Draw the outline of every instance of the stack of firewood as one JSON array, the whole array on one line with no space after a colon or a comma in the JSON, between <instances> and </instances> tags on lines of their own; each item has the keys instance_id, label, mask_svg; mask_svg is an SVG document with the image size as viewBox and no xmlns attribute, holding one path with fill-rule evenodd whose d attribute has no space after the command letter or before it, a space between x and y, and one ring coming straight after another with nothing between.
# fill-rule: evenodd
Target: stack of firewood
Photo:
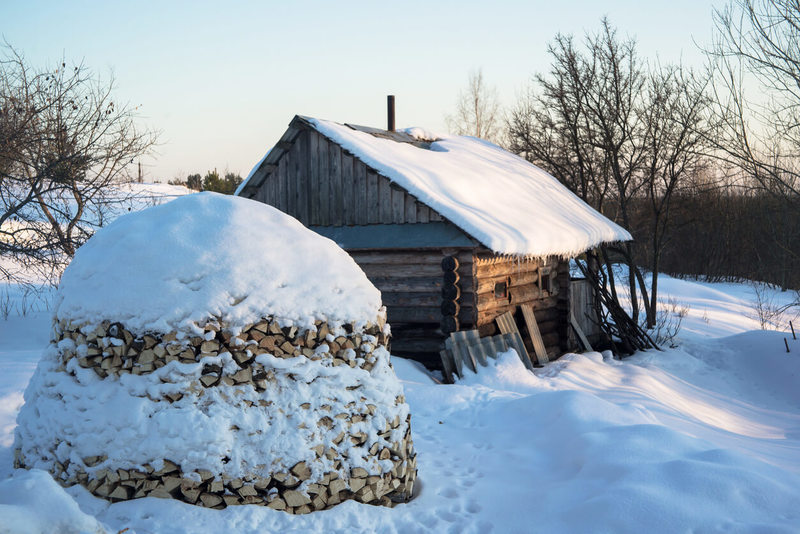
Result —
<instances>
[{"instance_id":1,"label":"stack of firewood","mask_svg":"<svg viewBox=\"0 0 800 534\"><path fill-rule=\"evenodd\" d=\"M174 498L215 509L237 504L257 504L296 514L326 509L345 500L390 506L410 499L416 475L416 458L410 431L410 415L404 420L397 416L373 437L351 426L371 421L379 408L362 396L361 409L352 402L346 412L334 413L325 403L314 416L320 428L334 429L334 418L346 428L327 443L308 444L317 463L303 461L277 472L234 477L205 470L184 471L178 463L166 458L156 458L137 469L116 469L105 455L86 457L72 465L55 462L52 475L64 485L80 484L96 495L112 502L149 496ZM388 331L383 324L368 323L363 327L347 324L335 328L323 321L316 321L314 328L281 327L273 317L266 318L236 330L216 319L199 327L200 332L190 336L176 333L133 332L120 323L104 322L97 326L78 325L63 320L56 324L56 342L64 371L76 365L92 370L102 379L114 380L122 374L144 375L155 372L169 363L190 364L216 359L228 352L237 366L204 363L196 383L185 391L167 394L152 401L176 403L187 396L201 397L205 389L232 386L228 391L233 396L249 386L262 393L273 386L280 369L271 367L263 354L283 359L300 358L328 367L346 366L371 371L376 362L376 349L388 345ZM372 473L363 467L348 468L346 460L354 447L384 467ZM241 399L242 409L270 410L270 402ZM16 467L25 467L26 460L18 449L15 460ZM297 410L312 410L311 402L298 405ZM394 405L405 403L404 397L398 394ZM361 388L354 384L348 390Z\"/></svg>"}]
</instances>

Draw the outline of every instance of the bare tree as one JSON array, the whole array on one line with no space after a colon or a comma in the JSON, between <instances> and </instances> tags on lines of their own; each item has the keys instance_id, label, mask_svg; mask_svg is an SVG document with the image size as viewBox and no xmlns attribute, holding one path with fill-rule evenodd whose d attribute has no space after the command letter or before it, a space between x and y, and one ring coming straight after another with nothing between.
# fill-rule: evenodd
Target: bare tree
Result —
<instances>
[{"instance_id":1,"label":"bare tree","mask_svg":"<svg viewBox=\"0 0 800 534\"><path fill-rule=\"evenodd\" d=\"M19 52L7 45L0 60L0 254L12 257L26 265L47 269L58 275L78 247L89 238L102 219L112 185L130 180L128 170L135 160L148 152L155 142L155 133L137 129L135 125L136 111L113 100L113 80L105 82L98 79L83 65L68 66L64 60L54 69L33 69Z\"/></svg>"},{"instance_id":2,"label":"bare tree","mask_svg":"<svg viewBox=\"0 0 800 534\"><path fill-rule=\"evenodd\" d=\"M584 58L576 49L571 36L557 35L553 43L547 46L553 61L549 75L536 75L535 87L530 89L510 111L506 123L509 149L531 161L544 167L577 195L602 212L609 189L608 161L599 146L599 142L593 138L595 130L589 127L589 115L584 101L586 88L593 84L593 72L585 67Z\"/></svg>"},{"instance_id":3,"label":"bare tree","mask_svg":"<svg viewBox=\"0 0 800 534\"><path fill-rule=\"evenodd\" d=\"M716 38L708 54L715 60L716 76L714 89L719 105L719 115L724 121L724 128L717 132L717 147L725 160L736 164L766 190L781 196L800 196L800 86L800 3L793 0L733 0L724 9L714 11ZM748 84L750 91L744 90Z\"/></svg>"},{"instance_id":4,"label":"bare tree","mask_svg":"<svg viewBox=\"0 0 800 534\"><path fill-rule=\"evenodd\" d=\"M721 126L712 139L718 156L728 164L738 167L752 185L781 200L778 221L772 233L772 246L780 250L784 274L800 259L800 253L792 245L793 236L797 231L789 220L800 204L800 3L793 0L733 0L722 9L714 11L716 38L709 54L714 61L715 75L714 91L718 104L717 113ZM786 288L786 275L780 283Z\"/></svg>"},{"instance_id":5,"label":"bare tree","mask_svg":"<svg viewBox=\"0 0 800 534\"><path fill-rule=\"evenodd\" d=\"M509 145L516 151L562 179L566 185L592 205L626 227L630 227L631 200L643 186L638 172L645 154L645 147L638 141L644 128L639 104L646 79L632 39L620 41L608 20L603 18L601 32L586 36L584 50L577 49L571 36L558 35L548 49L554 63L549 76L537 76L529 98L510 113L508 124ZM638 319L637 274L631 242L616 248L624 256L629 269L628 282L633 320ZM640 289L647 302L647 289L641 284Z\"/></svg>"},{"instance_id":6,"label":"bare tree","mask_svg":"<svg viewBox=\"0 0 800 534\"><path fill-rule=\"evenodd\" d=\"M588 203L632 231L637 238L649 240L650 256L646 263L654 275L649 289L635 261L634 244L630 242L601 251L600 261L607 264L611 296L617 298L610 264L613 256L622 257L628 267L627 283L631 299L632 319L638 320L640 297L648 326L656 325L659 258L665 244L673 195L684 179L700 170L707 125L709 99L704 93L704 78L676 66L651 66L639 58L634 39L620 39L608 20L603 19L600 32L587 35L582 47L577 45L571 36L558 35L547 48L553 63L549 74L535 76L532 88L508 114L507 126L510 149L550 172ZM648 211L646 228L635 228L633 214L644 205Z\"/></svg>"},{"instance_id":7,"label":"bare tree","mask_svg":"<svg viewBox=\"0 0 800 534\"><path fill-rule=\"evenodd\" d=\"M649 268L652 274L651 279L649 309L647 315L647 327L656 327L658 296L658 279L663 251L668 242L668 229L672 222L672 211L673 199L690 179L703 173L708 162L706 141L712 128L708 118L712 102L705 89L709 81L708 76L700 76L676 66L657 66L648 73L641 113L645 127L641 141L646 149L641 171L647 205L646 219L648 223L646 233L649 237Z\"/></svg>"},{"instance_id":8,"label":"bare tree","mask_svg":"<svg viewBox=\"0 0 800 534\"><path fill-rule=\"evenodd\" d=\"M482 70L473 71L469 76L467 89L459 94L455 114L446 116L447 125L451 132L460 135L468 135L494 142L498 142L502 124L499 100L495 88L487 86L483 77Z\"/></svg>"}]
</instances>

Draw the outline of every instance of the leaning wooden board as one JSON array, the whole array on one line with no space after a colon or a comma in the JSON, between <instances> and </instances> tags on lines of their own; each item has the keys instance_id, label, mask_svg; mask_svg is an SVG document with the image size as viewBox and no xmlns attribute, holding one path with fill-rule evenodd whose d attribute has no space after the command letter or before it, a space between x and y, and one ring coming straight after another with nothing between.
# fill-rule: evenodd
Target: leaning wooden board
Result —
<instances>
[{"instance_id":1,"label":"leaning wooden board","mask_svg":"<svg viewBox=\"0 0 800 534\"><path fill-rule=\"evenodd\" d=\"M470 354L472 360L485 367L488 363L486 354L485 354L478 330L474 329L472 330L460 331L451 333L451 336L457 338L460 344L466 346Z\"/></svg>"},{"instance_id":2,"label":"leaning wooden board","mask_svg":"<svg viewBox=\"0 0 800 534\"><path fill-rule=\"evenodd\" d=\"M451 336L445 341L445 346L450 350L458 366L459 376L463 376L463 366L465 366L474 372L477 372L477 363L473 358L468 349L468 347L461 336Z\"/></svg>"},{"instance_id":3,"label":"leaning wooden board","mask_svg":"<svg viewBox=\"0 0 800 534\"><path fill-rule=\"evenodd\" d=\"M510 344L510 346L514 348L523 363L528 370L533 370L533 366L515 321L511 312L509 311L499 316L495 319L499 329L502 334L510 334L514 335Z\"/></svg>"},{"instance_id":4,"label":"leaning wooden board","mask_svg":"<svg viewBox=\"0 0 800 534\"><path fill-rule=\"evenodd\" d=\"M522 304L520 307L529 332L534 349L537 361L540 364L548 363L549 359L538 326L532 307L527 304Z\"/></svg>"},{"instance_id":5,"label":"leaning wooden board","mask_svg":"<svg viewBox=\"0 0 800 534\"><path fill-rule=\"evenodd\" d=\"M588 351L592 351L593 349L590 343L573 314L570 310L570 322L573 328L580 340L584 347Z\"/></svg>"},{"instance_id":6,"label":"leaning wooden board","mask_svg":"<svg viewBox=\"0 0 800 534\"><path fill-rule=\"evenodd\" d=\"M443 367L444 382L450 384L454 383L454 373L456 372L455 365L453 361L451 353L447 350L441 350L440 355Z\"/></svg>"},{"instance_id":7,"label":"leaning wooden board","mask_svg":"<svg viewBox=\"0 0 800 534\"><path fill-rule=\"evenodd\" d=\"M498 353L507 351L509 347L518 347L522 341L518 332L480 338L476 329L459 333L453 333L446 341L446 349L439 351L443 366L445 383L455 383L454 377L462 378L464 365L471 368L476 362L483 366L488 366L488 358L496 359Z\"/></svg>"}]
</instances>

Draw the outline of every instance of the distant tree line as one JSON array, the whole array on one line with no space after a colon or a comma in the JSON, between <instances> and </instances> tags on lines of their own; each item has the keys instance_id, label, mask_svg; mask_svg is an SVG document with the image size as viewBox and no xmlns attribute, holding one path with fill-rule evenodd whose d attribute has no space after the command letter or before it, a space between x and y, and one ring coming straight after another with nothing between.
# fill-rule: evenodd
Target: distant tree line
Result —
<instances>
[{"instance_id":1,"label":"distant tree line","mask_svg":"<svg viewBox=\"0 0 800 534\"><path fill-rule=\"evenodd\" d=\"M800 290L800 55L800 5L790 0L734 0L713 15L716 27L714 43L706 52L709 68L697 70L640 57L635 39L621 37L608 20L579 40L559 33L549 45L550 69L533 77L529 87L514 105L499 113L496 94L479 72L471 74L467 90L459 95L457 113L447 120L455 133L479 136L498 143L551 173L591 206L631 231L636 241L600 249L593 260L597 265L621 261L629 267L625 282L632 296L632 317L637 320L641 311L649 328L657 322L658 272L703 276L712 279L757 279ZM649 285L642 271L653 273Z\"/></svg>"},{"instance_id":2,"label":"distant tree line","mask_svg":"<svg viewBox=\"0 0 800 534\"><path fill-rule=\"evenodd\" d=\"M226 172L222 178L215 168L213 171L208 171L203 178L199 173L189 174L185 180L180 179L170 180L168 184L177 185L182 185L190 189L197 191L211 191L226 194L233 194L244 179L237 173Z\"/></svg>"}]
</instances>

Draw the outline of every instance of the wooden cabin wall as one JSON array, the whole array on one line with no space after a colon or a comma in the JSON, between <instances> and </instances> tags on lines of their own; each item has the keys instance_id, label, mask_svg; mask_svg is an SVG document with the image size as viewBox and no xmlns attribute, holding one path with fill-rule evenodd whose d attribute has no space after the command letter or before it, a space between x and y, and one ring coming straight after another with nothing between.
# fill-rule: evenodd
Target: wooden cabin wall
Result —
<instances>
[{"instance_id":1,"label":"wooden cabin wall","mask_svg":"<svg viewBox=\"0 0 800 534\"><path fill-rule=\"evenodd\" d=\"M255 199L269 204L294 217L307 226L339 226L379 224L425 223L443 221L441 216L346 151L317 132L305 129L299 133L256 192Z\"/></svg>"},{"instance_id":2,"label":"wooden cabin wall","mask_svg":"<svg viewBox=\"0 0 800 534\"><path fill-rule=\"evenodd\" d=\"M443 346L444 340L440 325L442 314L441 307L442 301L441 290L443 282L442 260L447 256L456 256L459 260L459 275L462 271L469 274L462 279L468 283L472 284L472 250L397 250L386 250L349 250L348 252L359 265L373 284L381 291L382 301L387 308L387 320L392 330L391 350L394 355L410 356L432 369L440 368L439 352ZM472 327L473 307L469 305L462 308L459 318ZM471 288L461 295L471 300L473 294Z\"/></svg>"},{"instance_id":3,"label":"wooden cabin wall","mask_svg":"<svg viewBox=\"0 0 800 534\"><path fill-rule=\"evenodd\" d=\"M492 335L497 333L495 318L509 310L516 315L527 346L530 342L519 309L520 304L529 304L533 309L544 344L549 356L555 358L565 351L569 337L568 323L569 303L569 278L568 263L554 258L549 258L543 261L531 260L521 261L503 257L479 255L474 260L474 275L476 282L476 294L477 326L482 335ZM549 268L553 274L554 290L545 294L540 288L539 281L540 268ZM494 292L495 284L504 281L508 283L508 298L496 298ZM532 343L528 348L529 352L534 353ZM566 271L566 284L563 280Z\"/></svg>"}]
</instances>

